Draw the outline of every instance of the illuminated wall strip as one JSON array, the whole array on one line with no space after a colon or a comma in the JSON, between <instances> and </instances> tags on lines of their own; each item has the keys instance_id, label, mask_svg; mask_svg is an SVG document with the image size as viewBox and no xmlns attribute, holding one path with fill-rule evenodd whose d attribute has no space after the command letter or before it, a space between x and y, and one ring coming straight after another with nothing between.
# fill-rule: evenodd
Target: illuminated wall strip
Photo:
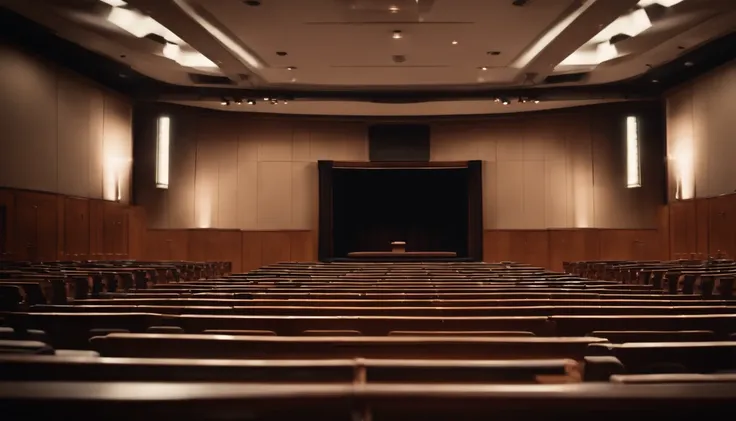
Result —
<instances>
[{"instance_id":1,"label":"illuminated wall strip","mask_svg":"<svg viewBox=\"0 0 736 421\"><path fill-rule=\"evenodd\" d=\"M157 188L168 189L169 183L169 156L170 134L170 118L167 116L162 116L158 118L157 129L156 172L156 184Z\"/></svg>"},{"instance_id":2,"label":"illuminated wall strip","mask_svg":"<svg viewBox=\"0 0 736 421\"><path fill-rule=\"evenodd\" d=\"M626 134L627 140L626 145L627 167L627 188L634 188L641 187L640 155L639 150L639 129L638 118L634 116L628 116L626 119Z\"/></svg>"}]
</instances>

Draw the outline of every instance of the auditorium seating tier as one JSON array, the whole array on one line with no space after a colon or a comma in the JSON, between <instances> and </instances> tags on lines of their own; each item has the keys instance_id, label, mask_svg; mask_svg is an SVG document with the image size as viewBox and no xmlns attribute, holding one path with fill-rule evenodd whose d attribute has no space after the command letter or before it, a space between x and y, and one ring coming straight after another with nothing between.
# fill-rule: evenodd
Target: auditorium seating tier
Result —
<instances>
[{"instance_id":1,"label":"auditorium seating tier","mask_svg":"<svg viewBox=\"0 0 736 421\"><path fill-rule=\"evenodd\" d=\"M2 411L26 409L25 415L59 414L77 409L79 420L99 405L114 419L158 419L164 414L182 419L220 419L245 410L251 419L292 419L294 413L326 419L400 419L419 416L429 419L544 416L581 418L592 410L624 415L647 411L663 417L698 413L693 406L728 407L736 396L736 341L736 298L732 297L736 263L721 258L704 261L645 261L565 262L566 274L514 262L339 263L283 262L242 274L233 274L226 262L4 262L0 268L0 380L0 400ZM74 404L83 395L84 410ZM189 396L186 405L176 397Z\"/></svg>"}]
</instances>

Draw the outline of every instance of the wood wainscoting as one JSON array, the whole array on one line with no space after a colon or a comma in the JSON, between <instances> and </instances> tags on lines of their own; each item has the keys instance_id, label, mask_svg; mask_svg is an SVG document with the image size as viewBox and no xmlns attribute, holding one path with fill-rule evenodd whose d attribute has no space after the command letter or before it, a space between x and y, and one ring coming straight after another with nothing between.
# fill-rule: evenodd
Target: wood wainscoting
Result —
<instances>
[{"instance_id":1,"label":"wood wainscoting","mask_svg":"<svg viewBox=\"0 0 736 421\"><path fill-rule=\"evenodd\" d=\"M249 231L218 229L149 229L147 238L145 255L148 260L212 260L231 261L235 272L243 272L255 269L265 265L285 261L315 261L317 257L317 231L298 230L280 231Z\"/></svg>"},{"instance_id":2,"label":"wood wainscoting","mask_svg":"<svg viewBox=\"0 0 736 421\"><path fill-rule=\"evenodd\" d=\"M142 259L146 233L145 213L142 208L103 200L81 198L49 193L14 189L0 188L0 202L5 220L1 225L5 229L0 234L0 260L107 260Z\"/></svg>"},{"instance_id":3,"label":"wood wainscoting","mask_svg":"<svg viewBox=\"0 0 736 421\"><path fill-rule=\"evenodd\" d=\"M671 257L677 257L694 254L701 257L717 255L719 252L731 258L736 258L736 193L717 197L678 201L669 204L670 213L669 236Z\"/></svg>"}]
</instances>

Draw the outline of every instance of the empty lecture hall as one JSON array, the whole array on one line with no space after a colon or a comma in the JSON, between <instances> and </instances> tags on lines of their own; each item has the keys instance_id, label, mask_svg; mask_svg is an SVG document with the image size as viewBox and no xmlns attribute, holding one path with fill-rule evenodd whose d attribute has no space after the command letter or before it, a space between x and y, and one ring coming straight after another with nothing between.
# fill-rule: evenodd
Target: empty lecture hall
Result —
<instances>
[{"instance_id":1,"label":"empty lecture hall","mask_svg":"<svg viewBox=\"0 0 736 421\"><path fill-rule=\"evenodd\" d=\"M736 407L736 0L0 0L0 329L0 419L11 421L285 421L624 420L628 418L682 420L725 419Z\"/></svg>"}]
</instances>

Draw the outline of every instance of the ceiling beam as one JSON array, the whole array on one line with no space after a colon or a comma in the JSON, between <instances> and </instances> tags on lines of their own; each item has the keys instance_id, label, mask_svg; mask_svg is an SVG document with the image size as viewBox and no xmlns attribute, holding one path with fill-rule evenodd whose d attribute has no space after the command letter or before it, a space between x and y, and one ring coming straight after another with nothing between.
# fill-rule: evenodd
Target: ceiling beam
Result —
<instances>
[{"instance_id":1,"label":"ceiling beam","mask_svg":"<svg viewBox=\"0 0 736 421\"><path fill-rule=\"evenodd\" d=\"M529 83L541 83L546 77L552 73L557 65L583 45L604 28L637 5L640 0L590 0L577 2L577 7L546 31L519 59L526 62L521 63L520 80ZM530 54L529 58L525 59L524 54Z\"/></svg>"},{"instance_id":2,"label":"ceiling beam","mask_svg":"<svg viewBox=\"0 0 736 421\"><path fill-rule=\"evenodd\" d=\"M241 62L235 54L215 39L213 35L194 20L172 0L126 0L129 4L137 8L163 25L217 65L223 73L227 77L237 84L245 86L256 86L263 83L262 78ZM247 75L246 80L239 75Z\"/></svg>"}]
</instances>

